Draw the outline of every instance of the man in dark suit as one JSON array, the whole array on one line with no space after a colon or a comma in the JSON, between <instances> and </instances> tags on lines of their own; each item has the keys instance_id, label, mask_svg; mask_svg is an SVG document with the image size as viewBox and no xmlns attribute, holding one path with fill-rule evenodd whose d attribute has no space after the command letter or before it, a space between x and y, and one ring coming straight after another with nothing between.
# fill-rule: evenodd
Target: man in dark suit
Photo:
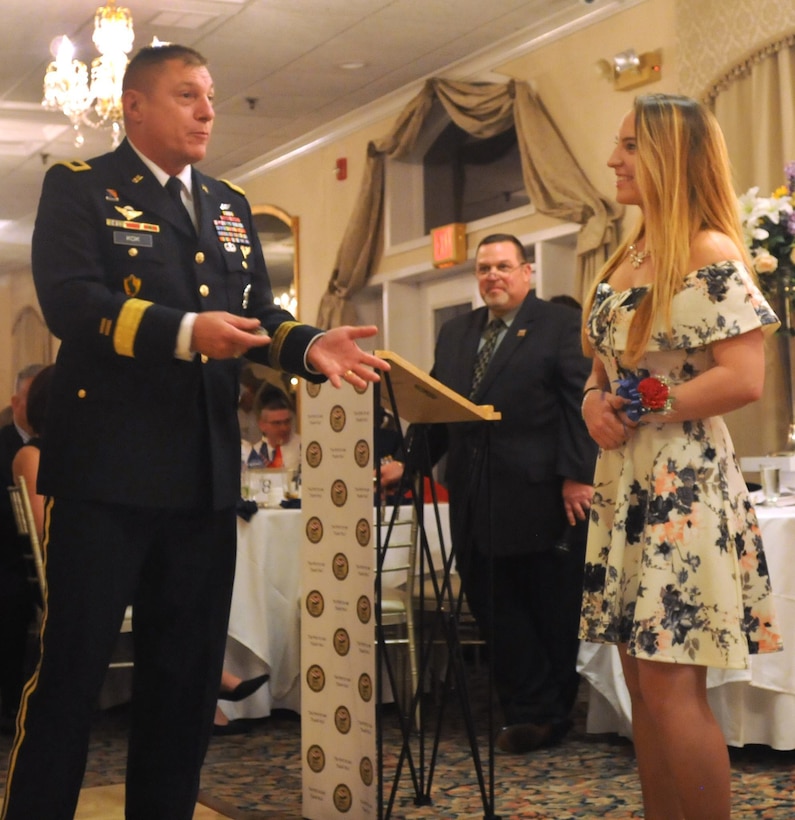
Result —
<instances>
[{"instance_id":1,"label":"man in dark suit","mask_svg":"<svg viewBox=\"0 0 795 820\"><path fill-rule=\"evenodd\" d=\"M124 79L123 106L127 138L117 150L93 160L56 165L46 174L33 239L33 275L45 320L61 341L51 390L50 413L41 453L39 492L47 496L45 538L48 596L40 665L25 688L20 709L24 721L11 753L3 820L72 818L86 758L90 719L126 606L133 604L134 666L126 797L127 820L187 820L192 817L219 688L235 560L235 504L239 496L240 437L236 411L240 356L315 380L363 387L382 363L359 349L355 339L373 335L376 328L336 328L324 334L276 307L248 203L239 188L203 175L191 166L205 156L214 116L212 80L204 58L192 49L173 45L142 49L129 64Z\"/></svg>"},{"instance_id":2,"label":"man in dark suit","mask_svg":"<svg viewBox=\"0 0 795 820\"><path fill-rule=\"evenodd\" d=\"M446 482L449 490L452 534L458 568L471 609L492 642L496 683L506 721L495 742L505 752L524 752L558 741L565 733L577 690L576 657L586 514L590 504L595 448L580 417L582 387L591 367L581 352L579 313L539 299L531 289L531 267L520 242L513 235L495 234L482 240L476 253L476 276L485 306L445 323L437 339L433 376L477 404L493 405L503 416L488 429L488 459L485 455L483 425L460 423L443 426L433 434L446 440L434 442L437 452L447 451Z\"/></svg>"},{"instance_id":3,"label":"man in dark suit","mask_svg":"<svg viewBox=\"0 0 795 820\"><path fill-rule=\"evenodd\" d=\"M27 420L27 391L36 374L42 369L42 365L36 364L25 368L17 374L14 393L11 399L12 422L0 428L0 526L0 731L4 734L12 732L22 689L28 626L34 613L34 598L28 581L23 557L24 541L18 534L9 495L5 489L13 483L12 464L16 453L31 436L32 432Z\"/></svg>"}]
</instances>

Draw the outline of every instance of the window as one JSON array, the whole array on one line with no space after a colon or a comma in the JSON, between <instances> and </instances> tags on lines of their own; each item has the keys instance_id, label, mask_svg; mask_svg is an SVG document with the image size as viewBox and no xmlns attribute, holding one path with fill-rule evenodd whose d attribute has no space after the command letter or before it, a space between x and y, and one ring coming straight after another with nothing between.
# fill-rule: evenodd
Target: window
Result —
<instances>
[{"instance_id":1,"label":"window","mask_svg":"<svg viewBox=\"0 0 795 820\"><path fill-rule=\"evenodd\" d=\"M423 158L425 230L427 234L432 228L454 222L468 223L528 204L529 198L524 187L516 132L513 128L494 137L483 139L475 138L451 122L435 140Z\"/></svg>"}]
</instances>

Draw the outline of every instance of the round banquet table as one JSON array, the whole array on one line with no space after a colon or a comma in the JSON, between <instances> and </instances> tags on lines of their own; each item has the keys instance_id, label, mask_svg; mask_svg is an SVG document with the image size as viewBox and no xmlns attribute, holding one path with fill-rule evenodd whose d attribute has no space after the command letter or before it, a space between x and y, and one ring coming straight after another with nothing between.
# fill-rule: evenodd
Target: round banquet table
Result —
<instances>
[{"instance_id":1,"label":"round banquet table","mask_svg":"<svg viewBox=\"0 0 795 820\"><path fill-rule=\"evenodd\" d=\"M270 681L242 702L219 701L219 706L229 719L265 717L274 709L300 710L300 682L301 546L303 539L303 519L301 509L264 508L257 511L248 522L237 518L237 561L231 606L224 668L245 680L268 672ZM425 505L426 536L435 567L441 567L441 542L449 551L450 537L447 504L438 504L442 529L441 540L435 527L432 505Z\"/></svg>"}]
</instances>

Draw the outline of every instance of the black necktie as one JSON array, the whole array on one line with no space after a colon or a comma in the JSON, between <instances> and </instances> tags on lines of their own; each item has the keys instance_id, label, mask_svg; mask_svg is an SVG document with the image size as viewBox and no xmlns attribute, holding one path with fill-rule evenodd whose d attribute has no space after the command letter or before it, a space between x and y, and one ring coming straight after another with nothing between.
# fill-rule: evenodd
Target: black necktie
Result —
<instances>
[{"instance_id":1,"label":"black necktie","mask_svg":"<svg viewBox=\"0 0 795 820\"><path fill-rule=\"evenodd\" d=\"M483 343L477 354L473 371L473 375L472 384L469 396L470 399L474 396L484 376L491 358L495 349L499 335L505 324L501 318L494 318L489 322L483 337Z\"/></svg>"},{"instance_id":2,"label":"black necktie","mask_svg":"<svg viewBox=\"0 0 795 820\"><path fill-rule=\"evenodd\" d=\"M168 180L165 186L171 197L178 209L180 214L186 219L191 231L195 232L195 227L187 208L185 205L181 195L183 184L179 178L171 176Z\"/></svg>"}]
</instances>

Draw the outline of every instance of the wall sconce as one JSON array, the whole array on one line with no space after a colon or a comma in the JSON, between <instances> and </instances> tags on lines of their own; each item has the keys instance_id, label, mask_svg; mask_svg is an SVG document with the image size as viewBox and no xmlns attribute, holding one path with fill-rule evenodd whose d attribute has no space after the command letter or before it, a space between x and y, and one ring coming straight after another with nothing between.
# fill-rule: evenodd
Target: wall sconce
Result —
<instances>
[{"instance_id":1,"label":"wall sconce","mask_svg":"<svg viewBox=\"0 0 795 820\"><path fill-rule=\"evenodd\" d=\"M617 54L609 60L599 60L598 65L601 74L612 81L616 90L627 90L660 80L662 76L662 53L661 49L638 55L634 49L628 49Z\"/></svg>"}]
</instances>

